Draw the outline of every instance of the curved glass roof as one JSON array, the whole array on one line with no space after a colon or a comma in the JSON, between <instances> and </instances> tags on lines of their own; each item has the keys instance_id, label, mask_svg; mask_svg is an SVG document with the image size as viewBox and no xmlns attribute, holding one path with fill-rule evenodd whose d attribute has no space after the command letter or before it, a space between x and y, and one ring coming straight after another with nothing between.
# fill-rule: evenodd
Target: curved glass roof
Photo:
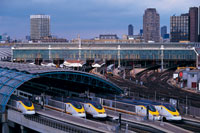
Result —
<instances>
[{"instance_id":1,"label":"curved glass roof","mask_svg":"<svg viewBox=\"0 0 200 133\"><path fill-rule=\"evenodd\" d=\"M114 90L120 94L123 93L123 89L122 91L118 86L107 80L99 76L92 74L84 72L78 71L69 70L58 68L51 67L37 66L39 65L24 64L8 62L1 62L0 60L0 112L4 112L5 111L5 107L10 97L14 91L14 90L20 86L24 83L34 78L46 76L51 74L58 75L58 76L64 74L72 76L73 75L78 75L74 77L80 76L87 77L91 78L89 79L92 80L96 80L96 84L95 85L99 82L101 82L106 85L102 86L102 87L106 87L106 89L110 89ZM80 78L83 79L85 78ZM90 84L92 83L87 83Z\"/></svg>"},{"instance_id":2,"label":"curved glass roof","mask_svg":"<svg viewBox=\"0 0 200 133\"><path fill-rule=\"evenodd\" d=\"M37 75L28 74L21 72L17 72L19 71L12 70L1 68L0 69L0 112L4 112L5 108L6 105L10 97L16 88L17 88L25 82L35 77L37 77Z\"/></svg>"}]
</instances>

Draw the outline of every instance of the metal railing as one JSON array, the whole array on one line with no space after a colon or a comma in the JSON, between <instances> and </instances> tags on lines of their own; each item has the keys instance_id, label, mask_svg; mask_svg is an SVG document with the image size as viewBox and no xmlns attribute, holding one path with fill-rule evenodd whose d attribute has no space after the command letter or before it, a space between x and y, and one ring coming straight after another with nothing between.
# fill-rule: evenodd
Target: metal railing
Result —
<instances>
[{"instance_id":1,"label":"metal railing","mask_svg":"<svg viewBox=\"0 0 200 133\"><path fill-rule=\"evenodd\" d=\"M25 118L36 122L50 127L60 130L67 132L68 132L72 133L70 132L86 133L93 133L97 131L95 131L90 129L84 128L79 127L75 125L69 124L62 122L57 121L49 118L45 118L45 117L38 115L40 116L32 115L28 115L30 116L26 116Z\"/></svg>"}]
</instances>

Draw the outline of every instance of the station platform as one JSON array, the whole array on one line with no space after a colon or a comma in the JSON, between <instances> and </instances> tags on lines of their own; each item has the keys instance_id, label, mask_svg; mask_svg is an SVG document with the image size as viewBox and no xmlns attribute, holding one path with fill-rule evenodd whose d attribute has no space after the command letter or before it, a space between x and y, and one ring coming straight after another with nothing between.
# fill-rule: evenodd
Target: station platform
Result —
<instances>
[{"instance_id":1,"label":"station platform","mask_svg":"<svg viewBox=\"0 0 200 133\"><path fill-rule=\"evenodd\" d=\"M48 117L61 121L66 122L71 124L76 125L79 127L83 127L86 128L91 129L97 132L107 133L111 133L113 128L112 126L101 123L100 123L93 121L83 118L78 118L67 114L63 112L63 113L45 108L45 109L37 111L38 114Z\"/></svg>"},{"instance_id":2,"label":"station platform","mask_svg":"<svg viewBox=\"0 0 200 133\"><path fill-rule=\"evenodd\" d=\"M190 133L190 131L186 130L181 128L165 122L157 121L151 121L145 120L145 121L141 118L137 116L130 115L122 113L120 113L122 118L122 120L123 120L135 123L144 125L149 126L164 132L171 133ZM107 109L106 111L108 115L109 116L117 118L119 116L119 112L117 112L110 110Z\"/></svg>"}]
</instances>

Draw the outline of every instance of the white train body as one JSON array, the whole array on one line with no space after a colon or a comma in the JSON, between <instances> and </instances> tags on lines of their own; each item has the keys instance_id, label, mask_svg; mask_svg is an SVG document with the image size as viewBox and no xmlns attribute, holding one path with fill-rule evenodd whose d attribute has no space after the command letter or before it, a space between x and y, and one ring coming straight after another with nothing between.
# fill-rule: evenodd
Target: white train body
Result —
<instances>
[{"instance_id":1,"label":"white train body","mask_svg":"<svg viewBox=\"0 0 200 133\"><path fill-rule=\"evenodd\" d=\"M107 116L107 115L104 108L103 108L101 104L93 102L85 102L84 104L84 108L87 114L92 115L92 117L97 118L106 118Z\"/></svg>"},{"instance_id":2,"label":"white train body","mask_svg":"<svg viewBox=\"0 0 200 133\"><path fill-rule=\"evenodd\" d=\"M83 107L80 103L72 103L68 102L70 103L65 103L65 111L73 116L80 117L86 117L85 111ZM75 104L77 105L74 105Z\"/></svg>"},{"instance_id":3,"label":"white train body","mask_svg":"<svg viewBox=\"0 0 200 133\"><path fill-rule=\"evenodd\" d=\"M23 102L25 101L16 101L16 107L18 110L24 114L28 115L32 115L35 114L35 110L32 102L30 102L30 100L28 105Z\"/></svg>"},{"instance_id":4,"label":"white train body","mask_svg":"<svg viewBox=\"0 0 200 133\"><path fill-rule=\"evenodd\" d=\"M152 104L149 108L150 108L149 111L149 117L148 115L149 120L160 120L161 118L159 113L153 106L152 108ZM143 116L143 117L147 116L147 110L146 106L142 105L136 105L135 108L136 108L136 112L139 116Z\"/></svg>"},{"instance_id":5,"label":"white train body","mask_svg":"<svg viewBox=\"0 0 200 133\"><path fill-rule=\"evenodd\" d=\"M175 108L170 105L155 105L155 107L159 112L162 117L163 115L163 118L169 121L177 120L176 121L182 120L182 118L179 113Z\"/></svg>"}]
</instances>

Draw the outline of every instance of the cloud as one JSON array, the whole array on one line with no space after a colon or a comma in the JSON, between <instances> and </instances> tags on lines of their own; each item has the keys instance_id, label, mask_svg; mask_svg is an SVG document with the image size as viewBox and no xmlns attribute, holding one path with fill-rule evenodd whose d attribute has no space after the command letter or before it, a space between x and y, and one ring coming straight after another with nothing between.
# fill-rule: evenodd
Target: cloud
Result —
<instances>
[{"instance_id":1,"label":"cloud","mask_svg":"<svg viewBox=\"0 0 200 133\"><path fill-rule=\"evenodd\" d=\"M55 34L71 36L69 37L73 36L77 33L90 37L94 34L99 33L105 33L106 31L114 33L115 32L121 34L126 34L127 30L127 24L134 24L135 34L141 28L143 23L142 18L145 9L151 7L156 8L161 18L161 26L166 24L169 28L169 17L174 14L178 15L182 13L188 12L190 6L199 6L200 4L199 0L1 0L0 9L1 15L0 20L0 24L4 23L0 27L0 33L3 32L8 31L14 35L19 35L24 34L24 36L28 34L30 29L29 22L29 15L34 14L47 14L51 16L51 31ZM1 17L10 17L5 19ZM20 32L24 29L24 33Z\"/></svg>"}]
</instances>

